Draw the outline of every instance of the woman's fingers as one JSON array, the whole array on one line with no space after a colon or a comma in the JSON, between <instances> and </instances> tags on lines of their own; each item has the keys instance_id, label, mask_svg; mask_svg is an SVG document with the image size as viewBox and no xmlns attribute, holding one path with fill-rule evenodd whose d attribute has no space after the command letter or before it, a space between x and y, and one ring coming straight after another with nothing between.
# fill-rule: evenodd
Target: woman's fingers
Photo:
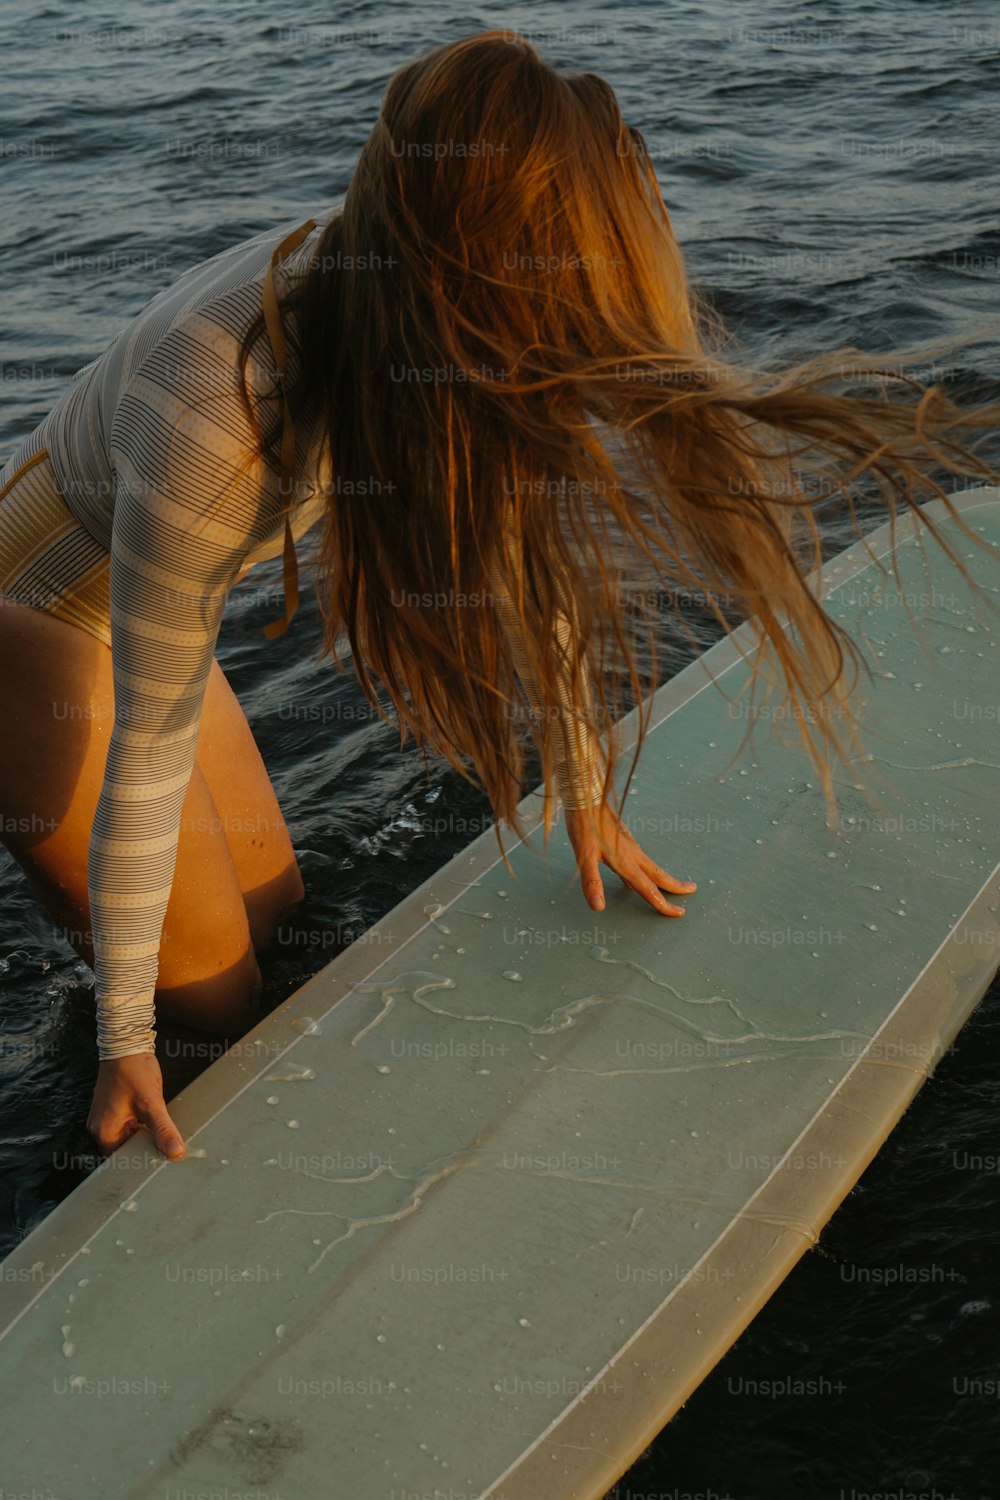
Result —
<instances>
[{"instance_id":1,"label":"woman's fingers","mask_svg":"<svg viewBox=\"0 0 1000 1500\"><path fill-rule=\"evenodd\" d=\"M683 916L686 909L667 900L663 893L663 888L673 894L689 894L698 888L695 882L675 877L654 862L641 848L629 830L616 815L591 817L570 809L565 816L577 861L584 897L595 912L605 910L605 898L598 866L603 863L616 872L626 886L642 896L655 909L664 915Z\"/></svg>"},{"instance_id":2,"label":"woman's fingers","mask_svg":"<svg viewBox=\"0 0 1000 1500\"><path fill-rule=\"evenodd\" d=\"M643 870L636 860L619 861L616 866L604 855L605 860L616 872L628 887L644 897L650 905L665 915L680 916L685 915L685 908L670 903L663 895L657 884ZM673 882L671 889L687 889L683 882L679 883L669 877Z\"/></svg>"},{"instance_id":3,"label":"woman's fingers","mask_svg":"<svg viewBox=\"0 0 1000 1500\"><path fill-rule=\"evenodd\" d=\"M619 832L619 841L614 851L617 857L630 858L642 872L659 886L665 888L675 894L685 894L697 889L696 883L675 877L658 865L644 852L628 829L622 826Z\"/></svg>"},{"instance_id":4,"label":"woman's fingers","mask_svg":"<svg viewBox=\"0 0 1000 1500\"><path fill-rule=\"evenodd\" d=\"M182 1158L187 1153L180 1133L169 1115L165 1103L162 1099L148 1101L140 1110L143 1122L149 1130L156 1146L166 1158L173 1160Z\"/></svg>"},{"instance_id":5,"label":"woman's fingers","mask_svg":"<svg viewBox=\"0 0 1000 1500\"><path fill-rule=\"evenodd\" d=\"M162 1074L154 1054L138 1054L101 1062L87 1124L87 1128L106 1154L110 1154L145 1125L157 1147L167 1159L179 1159L186 1154L183 1138L170 1116L163 1097Z\"/></svg>"},{"instance_id":6,"label":"woman's fingers","mask_svg":"<svg viewBox=\"0 0 1000 1500\"><path fill-rule=\"evenodd\" d=\"M121 1125L118 1137L112 1149L116 1149L134 1134L142 1128L142 1123L137 1117L130 1117Z\"/></svg>"},{"instance_id":7,"label":"woman's fingers","mask_svg":"<svg viewBox=\"0 0 1000 1500\"><path fill-rule=\"evenodd\" d=\"M666 889L675 894L687 894L697 889L696 882L681 879L673 876L657 865L647 856L641 853L641 867L646 875L652 879L657 885Z\"/></svg>"},{"instance_id":8,"label":"woman's fingers","mask_svg":"<svg viewBox=\"0 0 1000 1500\"><path fill-rule=\"evenodd\" d=\"M585 898L592 909L596 911L603 911L605 906L603 886L598 868L598 858L596 849L584 857L580 868L581 884Z\"/></svg>"},{"instance_id":9,"label":"woman's fingers","mask_svg":"<svg viewBox=\"0 0 1000 1500\"><path fill-rule=\"evenodd\" d=\"M606 848L601 857L619 876L627 886L643 896L656 909L667 915L680 916L685 915L685 909L666 900L659 887L663 887L674 894L685 894L697 889L694 882L682 880L669 874L644 853L627 829L622 828L621 832L626 838L619 840L614 852Z\"/></svg>"}]
</instances>

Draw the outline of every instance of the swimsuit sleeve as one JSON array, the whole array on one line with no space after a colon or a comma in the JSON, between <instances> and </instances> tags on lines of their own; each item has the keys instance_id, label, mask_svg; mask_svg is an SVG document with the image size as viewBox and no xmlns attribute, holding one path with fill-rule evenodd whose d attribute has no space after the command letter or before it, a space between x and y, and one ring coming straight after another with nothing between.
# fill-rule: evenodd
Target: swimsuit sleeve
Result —
<instances>
[{"instance_id":1,"label":"swimsuit sleeve","mask_svg":"<svg viewBox=\"0 0 1000 1500\"><path fill-rule=\"evenodd\" d=\"M115 498L110 554L110 616L115 707L114 722L89 847L88 882L95 960L99 1058L105 1059L155 1051L154 998L163 921L172 886L184 802L195 760L203 701L225 603L247 552L281 524L281 502L272 476L254 452L253 436L236 387L238 339L203 306L179 321L141 364L120 397L109 438ZM253 360L246 367L249 389L260 396L266 384Z\"/></svg>"},{"instance_id":2,"label":"swimsuit sleeve","mask_svg":"<svg viewBox=\"0 0 1000 1500\"><path fill-rule=\"evenodd\" d=\"M559 703L551 711L546 708L537 679L530 666L525 646L523 625L508 589L498 571L493 570L492 585L498 615L514 665L528 701L533 721L544 728L550 722L553 726L556 781L564 808L569 810L587 808L602 802L604 797L604 764L601 746L596 730L597 718L592 690L588 681L583 679L579 708L574 708L569 669L570 654L575 628L571 606L556 613L554 647L559 665L557 670ZM508 532L507 543L511 559L516 560L516 549Z\"/></svg>"}]
</instances>

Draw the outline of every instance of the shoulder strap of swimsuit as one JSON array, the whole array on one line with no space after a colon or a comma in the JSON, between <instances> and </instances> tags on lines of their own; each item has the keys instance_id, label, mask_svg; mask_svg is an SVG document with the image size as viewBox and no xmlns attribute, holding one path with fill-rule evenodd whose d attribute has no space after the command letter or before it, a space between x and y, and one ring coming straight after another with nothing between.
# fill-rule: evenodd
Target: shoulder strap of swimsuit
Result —
<instances>
[{"instance_id":1,"label":"shoulder strap of swimsuit","mask_svg":"<svg viewBox=\"0 0 1000 1500\"><path fill-rule=\"evenodd\" d=\"M263 627L263 633L268 640L274 639L286 630L298 607L298 565L289 517L292 502L296 449L294 427L286 384L287 352L273 276L275 267L297 248L316 225L316 221L310 218L284 238L273 252L263 283L263 311L276 367L282 402L282 436L281 440L279 494L287 498L285 517L283 568L284 615Z\"/></svg>"}]
</instances>

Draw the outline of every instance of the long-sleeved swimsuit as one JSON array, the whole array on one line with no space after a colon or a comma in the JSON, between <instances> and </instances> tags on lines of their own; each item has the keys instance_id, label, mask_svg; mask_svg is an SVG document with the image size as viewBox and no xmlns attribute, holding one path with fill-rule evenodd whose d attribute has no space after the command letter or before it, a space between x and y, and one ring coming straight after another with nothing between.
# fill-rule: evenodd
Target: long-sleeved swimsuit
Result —
<instances>
[{"instance_id":1,"label":"long-sleeved swimsuit","mask_svg":"<svg viewBox=\"0 0 1000 1500\"><path fill-rule=\"evenodd\" d=\"M297 590L294 543L321 518L329 501L318 471L319 427L316 411L297 410L294 423L279 391L291 387L299 371L295 339L284 340L280 297L313 255L324 224L281 225L192 267L150 300L98 358L78 372L61 398L0 471L0 596L65 617L111 646L114 684L114 723L88 850L88 890L95 962L99 1054L102 1059L155 1050L154 995L163 922L174 875L182 808L194 764L204 695L227 597L237 579L262 560L285 556L286 622ZM239 344L263 305L266 321L247 365L247 382L260 411L284 417L281 473L260 458L238 388ZM557 754L557 775L564 805L580 807L600 799L598 744L574 733ZM518 640L517 616L507 595L497 603L528 700L538 704ZM284 364L283 388L274 378Z\"/></svg>"}]
</instances>

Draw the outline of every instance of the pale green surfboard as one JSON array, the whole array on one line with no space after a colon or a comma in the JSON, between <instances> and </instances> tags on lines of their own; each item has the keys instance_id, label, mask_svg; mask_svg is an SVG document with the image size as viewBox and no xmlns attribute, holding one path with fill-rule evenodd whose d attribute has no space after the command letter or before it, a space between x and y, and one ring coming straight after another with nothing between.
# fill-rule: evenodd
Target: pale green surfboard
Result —
<instances>
[{"instance_id":1,"label":"pale green surfboard","mask_svg":"<svg viewBox=\"0 0 1000 1500\"><path fill-rule=\"evenodd\" d=\"M412 1496L579 1500L602 1495L709 1371L819 1233L987 987L998 963L1000 617L973 600L953 565L928 541L925 562L904 521L897 556L920 633L859 543L828 568L829 610L868 642L867 737L881 814L841 775L842 832L827 829L821 796L793 736L760 722L754 745L730 765L747 723L739 708L747 666L725 641L662 689L628 813L643 845L669 869L700 882L682 920L660 918L608 874L606 912L586 908L561 827L548 856L516 846L511 877L486 833L300 990L173 1102L191 1155L169 1165L135 1138L74 1191L2 1264L0 1350L4 1486L78 1500L211 1493L397 1500ZM957 495L969 524L1000 548L1000 490ZM994 601L1000 600L1000 568L949 522L945 528ZM886 527L867 539L877 555L889 547Z\"/></svg>"}]
</instances>

